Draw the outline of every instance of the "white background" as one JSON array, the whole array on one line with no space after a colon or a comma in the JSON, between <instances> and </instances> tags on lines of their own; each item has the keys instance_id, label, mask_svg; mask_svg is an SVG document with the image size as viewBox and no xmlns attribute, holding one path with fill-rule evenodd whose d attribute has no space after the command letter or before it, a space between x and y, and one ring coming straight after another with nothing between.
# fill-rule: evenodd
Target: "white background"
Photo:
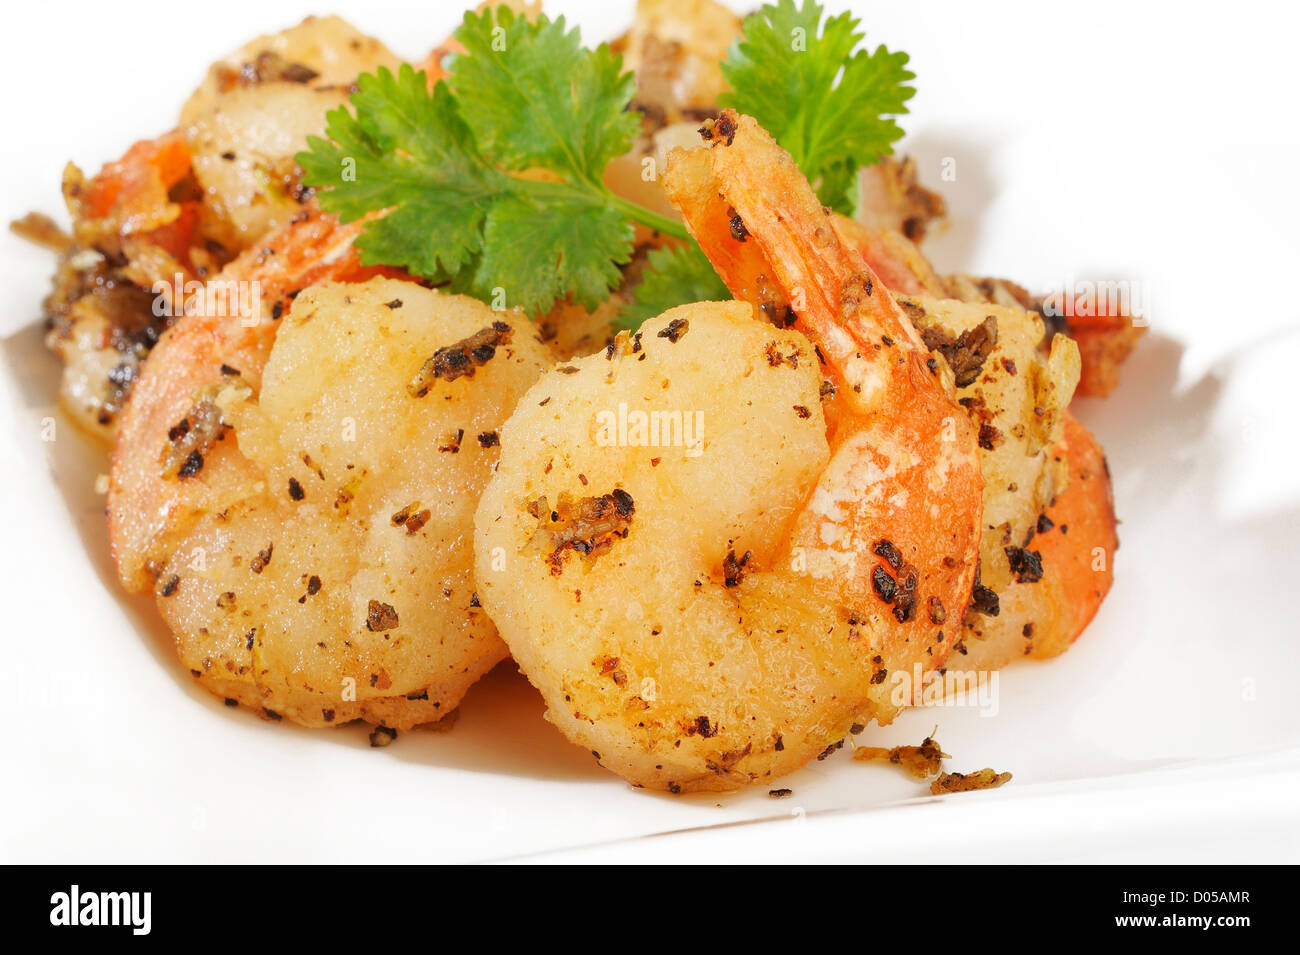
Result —
<instances>
[{"instance_id":1,"label":"white background","mask_svg":"<svg viewBox=\"0 0 1300 955\"><path fill-rule=\"evenodd\" d=\"M852 764L844 753L789 778L796 796L779 804L760 793L683 800L632 792L540 721L540 701L520 678L500 669L472 692L452 734L409 733L387 750L370 750L361 731L313 732L263 724L192 687L177 665L149 603L119 596L104 550L102 502L90 488L104 458L62 423L54 444L39 440L57 374L35 327L52 262L44 253L0 236L0 452L4 629L0 811L0 860L421 861L497 858L601 845L570 857L898 861L1298 859L1300 711L1292 687L1300 650L1295 604L1300 508L1294 387L1300 310L1293 294L1298 260L1295 17L1280 3L853 3L874 42L910 51L918 87L905 143L934 187L944 158L956 160L957 182L943 184L952 222L926 246L940 269L1009 276L1039 291L1087 278L1139 280L1150 291L1154 325L1117 396L1081 409L1109 450L1122 525L1117 588L1080 644L1057 662L1011 668L1002 678L1000 715L983 721L971 710L912 714L869 742L915 742L938 721L943 744L965 770L991 764L1017 773L1004 790L934 801L889 768ZM150 2L9 4L0 45L1 215L7 221L31 209L60 214L59 171L69 158L88 171L167 127L214 57L311 12L339 12L411 58L439 43L461 15L456 3L339 2L329 9L292 2L224 2L216 6ZM551 3L594 39L610 39L630 22L631 2ZM651 840L636 837L675 830L702 830Z\"/></svg>"}]
</instances>

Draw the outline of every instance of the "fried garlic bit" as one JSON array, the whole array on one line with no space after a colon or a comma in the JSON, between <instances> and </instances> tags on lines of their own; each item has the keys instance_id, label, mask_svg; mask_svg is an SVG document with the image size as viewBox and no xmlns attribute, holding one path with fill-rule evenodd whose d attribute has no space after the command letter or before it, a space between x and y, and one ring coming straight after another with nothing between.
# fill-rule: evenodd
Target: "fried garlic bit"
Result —
<instances>
[{"instance_id":1,"label":"fried garlic bit","mask_svg":"<svg viewBox=\"0 0 1300 955\"><path fill-rule=\"evenodd\" d=\"M857 747L852 757L858 761L886 761L901 768L913 779L931 779L930 792L935 795L998 788L1012 779L1012 773L985 768L969 774L942 772L942 760L950 757L931 734L919 746L905 745L891 748L877 747Z\"/></svg>"},{"instance_id":2,"label":"fried garlic bit","mask_svg":"<svg viewBox=\"0 0 1300 955\"><path fill-rule=\"evenodd\" d=\"M1000 773L990 768L986 768L969 774L955 773L944 773L931 783L930 790L932 794L937 795L997 788L1011 780L1013 774L1009 772Z\"/></svg>"},{"instance_id":3,"label":"fried garlic bit","mask_svg":"<svg viewBox=\"0 0 1300 955\"><path fill-rule=\"evenodd\" d=\"M932 736L928 736L919 746L905 745L891 748L873 747L857 747L852 755L855 760L864 761L883 760L899 766L912 777L918 779L926 779L940 774L942 770L942 759L949 757Z\"/></svg>"}]
</instances>

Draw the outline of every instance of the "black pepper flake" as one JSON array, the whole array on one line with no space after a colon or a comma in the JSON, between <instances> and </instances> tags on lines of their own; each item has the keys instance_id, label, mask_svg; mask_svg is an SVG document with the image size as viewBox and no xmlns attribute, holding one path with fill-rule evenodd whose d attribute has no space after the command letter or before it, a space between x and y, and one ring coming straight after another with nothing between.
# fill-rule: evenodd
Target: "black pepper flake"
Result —
<instances>
[{"instance_id":1,"label":"black pepper flake","mask_svg":"<svg viewBox=\"0 0 1300 955\"><path fill-rule=\"evenodd\" d=\"M831 744L823 751L818 755L817 759L820 761L825 759L831 755L836 751L842 748L844 744L844 740L842 739L835 743Z\"/></svg>"},{"instance_id":2,"label":"black pepper flake","mask_svg":"<svg viewBox=\"0 0 1300 955\"><path fill-rule=\"evenodd\" d=\"M368 602L367 620L366 627L370 632L383 632L397 628L399 621L398 612L390 605L373 599Z\"/></svg>"},{"instance_id":3,"label":"black pepper flake","mask_svg":"<svg viewBox=\"0 0 1300 955\"><path fill-rule=\"evenodd\" d=\"M453 345L440 348L420 368L407 386L408 394L415 398L423 398L436 380L453 381L463 376L472 378L477 368L485 364L495 356L497 348L509 343L513 332L512 327L502 321L496 321Z\"/></svg>"},{"instance_id":4,"label":"black pepper flake","mask_svg":"<svg viewBox=\"0 0 1300 955\"><path fill-rule=\"evenodd\" d=\"M288 481L288 489L290 498L295 501L300 501L304 499L305 493L299 481L295 477L290 477Z\"/></svg>"},{"instance_id":5,"label":"black pepper flake","mask_svg":"<svg viewBox=\"0 0 1300 955\"><path fill-rule=\"evenodd\" d=\"M164 584L160 592L163 597L171 597L177 592L180 580L177 575L172 575Z\"/></svg>"},{"instance_id":6,"label":"black pepper flake","mask_svg":"<svg viewBox=\"0 0 1300 955\"><path fill-rule=\"evenodd\" d=\"M203 468L204 462L203 454L196 450L189 453L182 464L177 473L179 478L188 478L194 476Z\"/></svg>"},{"instance_id":7,"label":"black pepper flake","mask_svg":"<svg viewBox=\"0 0 1300 955\"><path fill-rule=\"evenodd\" d=\"M946 329L933 325L918 329L927 349L939 352L948 362L954 373L956 386L960 388L970 385L978 378L985 361L990 355L998 340L997 317L990 315L977 327L968 329L955 338Z\"/></svg>"},{"instance_id":8,"label":"black pepper flake","mask_svg":"<svg viewBox=\"0 0 1300 955\"><path fill-rule=\"evenodd\" d=\"M881 539L874 544L872 549L875 554L883 558L895 571L901 568L903 561L901 553L895 545L890 541L886 539Z\"/></svg>"},{"instance_id":9,"label":"black pepper flake","mask_svg":"<svg viewBox=\"0 0 1300 955\"><path fill-rule=\"evenodd\" d=\"M1004 548L1009 564L1010 569L1019 583L1030 583L1039 581L1043 575L1042 557L1041 553L1018 547L1010 546Z\"/></svg>"},{"instance_id":10,"label":"black pepper flake","mask_svg":"<svg viewBox=\"0 0 1300 955\"><path fill-rule=\"evenodd\" d=\"M697 734L703 738L711 738L716 736L719 731L719 727L712 725L708 716L699 716L686 730L686 735L690 736Z\"/></svg>"},{"instance_id":11,"label":"black pepper flake","mask_svg":"<svg viewBox=\"0 0 1300 955\"><path fill-rule=\"evenodd\" d=\"M403 303L401 299L396 298L384 304L386 307L392 310L402 307Z\"/></svg>"},{"instance_id":12,"label":"black pepper flake","mask_svg":"<svg viewBox=\"0 0 1300 955\"><path fill-rule=\"evenodd\" d=\"M977 567L976 573L972 589L969 607L969 611L995 617L1000 614L1000 603L998 595L992 590L981 583L980 569ZM960 643L955 648L964 651Z\"/></svg>"},{"instance_id":13,"label":"black pepper flake","mask_svg":"<svg viewBox=\"0 0 1300 955\"><path fill-rule=\"evenodd\" d=\"M738 586L743 580L746 567L752 556L752 551L747 551L738 559L733 549L729 549L723 563L724 581L726 587L730 588Z\"/></svg>"},{"instance_id":14,"label":"black pepper flake","mask_svg":"<svg viewBox=\"0 0 1300 955\"><path fill-rule=\"evenodd\" d=\"M249 563L249 568L253 573L260 574L271 561L274 547L272 542L264 550L260 551Z\"/></svg>"},{"instance_id":15,"label":"black pepper flake","mask_svg":"<svg viewBox=\"0 0 1300 955\"><path fill-rule=\"evenodd\" d=\"M439 452L454 453L459 452L464 435L464 429L457 429L455 435L451 437L448 444L439 447Z\"/></svg>"},{"instance_id":16,"label":"black pepper flake","mask_svg":"<svg viewBox=\"0 0 1300 955\"><path fill-rule=\"evenodd\" d=\"M892 603L897 593L897 581L882 567L878 565L874 569L872 575L873 588L880 599L886 603Z\"/></svg>"},{"instance_id":17,"label":"black pepper flake","mask_svg":"<svg viewBox=\"0 0 1300 955\"><path fill-rule=\"evenodd\" d=\"M741 216L735 213L733 208L729 224L730 232L731 236L738 242L744 243L749 234Z\"/></svg>"},{"instance_id":18,"label":"black pepper flake","mask_svg":"<svg viewBox=\"0 0 1300 955\"><path fill-rule=\"evenodd\" d=\"M689 329L689 320L682 318L675 318L657 333L657 337L667 339L670 343L675 344L684 336Z\"/></svg>"},{"instance_id":19,"label":"black pepper flake","mask_svg":"<svg viewBox=\"0 0 1300 955\"><path fill-rule=\"evenodd\" d=\"M307 590L307 594L312 597L320 591L322 585L320 577L316 575L311 575L308 581Z\"/></svg>"},{"instance_id":20,"label":"black pepper flake","mask_svg":"<svg viewBox=\"0 0 1300 955\"><path fill-rule=\"evenodd\" d=\"M793 794L793 790L788 788L781 788L769 790L768 797L779 799L788 797Z\"/></svg>"},{"instance_id":21,"label":"black pepper flake","mask_svg":"<svg viewBox=\"0 0 1300 955\"><path fill-rule=\"evenodd\" d=\"M980 424L978 434L978 441L979 447L985 450L992 451L1002 439L1002 434L1000 430L992 425L985 422Z\"/></svg>"},{"instance_id":22,"label":"black pepper flake","mask_svg":"<svg viewBox=\"0 0 1300 955\"><path fill-rule=\"evenodd\" d=\"M703 126L698 129L702 138L716 145L720 142L725 141L725 145L732 146L737 129L733 111L727 110L715 120L706 120Z\"/></svg>"},{"instance_id":23,"label":"black pepper flake","mask_svg":"<svg viewBox=\"0 0 1300 955\"><path fill-rule=\"evenodd\" d=\"M477 439L480 447L486 449L499 446L500 442L498 433L495 431L484 432L479 434Z\"/></svg>"}]
</instances>

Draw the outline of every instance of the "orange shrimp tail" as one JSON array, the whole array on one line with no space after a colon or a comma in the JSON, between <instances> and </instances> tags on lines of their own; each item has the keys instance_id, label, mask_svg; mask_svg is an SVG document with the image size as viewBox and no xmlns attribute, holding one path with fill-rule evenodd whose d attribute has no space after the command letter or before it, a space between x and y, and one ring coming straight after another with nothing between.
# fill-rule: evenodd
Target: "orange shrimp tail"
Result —
<instances>
[{"instance_id":1,"label":"orange shrimp tail","mask_svg":"<svg viewBox=\"0 0 1300 955\"><path fill-rule=\"evenodd\" d=\"M191 159L183 135L178 131L171 131L156 139L137 142L118 160L106 164L98 174L76 191L74 198L79 204L79 214L91 219L111 220L119 233L127 234L149 231L173 221L179 213L179 207L169 200L169 189L190 174Z\"/></svg>"},{"instance_id":2,"label":"orange shrimp tail","mask_svg":"<svg viewBox=\"0 0 1300 955\"><path fill-rule=\"evenodd\" d=\"M1035 655L1048 656L1061 652L1078 637L1093 619L1113 583L1113 561L1118 542L1110 476L1103 450L1091 433L1068 411L1065 416L1065 433L1055 452L1064 456L1069 468L1069 483L1045 512L1054 526L1034 538L1034 547L1040 551L1044 566L1050 568L1063 597L1059 602L1064 617L1057 629L1055 646L1038 645Z\"/></svg>"}]
</instances>

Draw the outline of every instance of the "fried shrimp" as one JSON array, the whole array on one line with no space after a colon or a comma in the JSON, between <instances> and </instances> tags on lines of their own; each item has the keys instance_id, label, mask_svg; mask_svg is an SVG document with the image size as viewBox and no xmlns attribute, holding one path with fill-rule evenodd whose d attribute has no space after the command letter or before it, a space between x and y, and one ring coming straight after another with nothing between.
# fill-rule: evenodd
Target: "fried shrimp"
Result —
<instances>
[{"instance_id":1,"label":"fried shrimp","mask_svg":"<svg viewBox=\"0 0 1300 955\"><path fill-rule=\"evenodd\" d=\"M949 364L957 380L959 401L979 433L980 458L985 484L979 583L961 626L958 652L947 665L965 670L993 670L1023 656L1046 657L1062 652L1089 622L1109 587L1116 540L1108 477L1097 442L1067 411L1080 375L1079 349L1070 338L1056 334L1043 349L1044 326L1038 315L1018 307L968 303L908 296L899 299L935 356Z\"/></svg>"},{"instance_id":2,"label":"fried shrimp","mask_svg":"<svg viewBox=\"0 0 1300 955\"><path fill-rule=\"evenodd\" d=\"M868 268L843 253L815 195L789 159L751 120L724 116L731 130L710 149L678 154L667 188L739 302L680 306L622 336L605 352L555 369L529 391L502 432L504 451L476 517L476 559L481 599L562 732L632 784L675 792L730 789L797 769L870 719L888 722L898 710L888 677L894 670L937 666L947 654L976 572L982 486L974 432L902 311Z\"/></svg>"},{"instance_id":3,"label":"fried shrimp","mask_svg":"<svg viewBox=\"0 0 1300 955\"><path fill-rule=\"evenodd\" d=\"M497 431L518 398L546 367L549 356L519 316L402 281L375 277L363 283L325 283L304 288L280 316L247 328L238 314L223 319L188 314L160 340L125 411L114 460L109 500L111 543L122 580L129 590L152 590L184 665L209 691L268 715L312 726L337 725L358 718L398 729L440 719L456 706L469 685L507 653L475 595L468 541L477 495L499 453ZM346 231L318 249L347 261Z\"/></svg>"},{"instance_id":4,"label":"fried shrimp","mask_svg":"<svg viewBox=\"0 0 1300 955\"><path fill-rule=\"evenodd\" d=\"M1098 393L1097 377L1114 369L1096 358L1096 344L1078 343L1073 325L1068 336L1049 331L1039 302L1013 282L938 276L913 243L897 234L837 216L834 225L843 243L869 264L892 291L907 295L899 300L937 358L950 364L957 379L959 401L978 430L985 484L981 579L964 620L953 666L968 670L993 670L1021 657L1046 658L1063 652L1091 621L1113 582L1113 559L1118 543L1109 475L1100 445L1067 409L1076 392Z\"/></svg>"}]
</instances>

